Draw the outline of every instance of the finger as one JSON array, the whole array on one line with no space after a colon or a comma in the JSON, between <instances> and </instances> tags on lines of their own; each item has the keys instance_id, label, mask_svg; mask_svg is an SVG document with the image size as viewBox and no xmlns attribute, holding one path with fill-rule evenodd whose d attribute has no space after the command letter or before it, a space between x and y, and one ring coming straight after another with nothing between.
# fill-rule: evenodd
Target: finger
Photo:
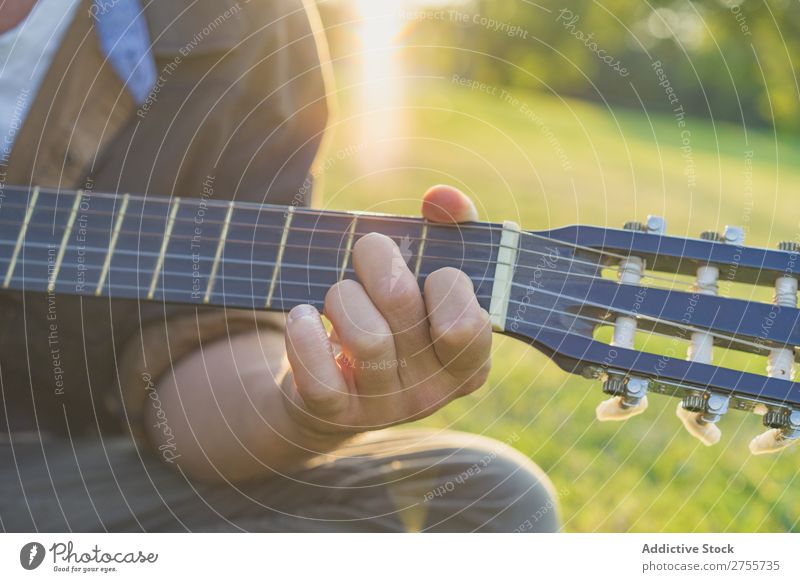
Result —
<instances>
[{"instance_id":1,"label":"finger","mask_svg":"<svg viewBox=\"0 0 800 582\"><path fill-rule=\"evenodd\" d=\"M424 195L422 203L422 213L423 217L433 222L452 223L478 220L478 214L474 204L469 197L456 188L445 185L432 186Z\"/></svg>"},{"instance_id":2,"label":"finger","mask_svg":"<svg viewBox=\"0 0 800 582\"><path fill-rule=\"evenodd\" d=\"M480 386L485 380L488 371L492 337L488 315L478 303L471 280L462 271L452 268L444 268L431 273L425 281L425 299L434 349L443 367L456 377L463 380L469 380L473 388Z\"/></svg>"},{"instance_id":3,"label":"finger","mask_svg":"<svg viewBox=\"0 0 800 582\"><path fill-rule=\"evenodd\" d=\"M397 388L397 368L398 364L391 328L372 302L364 289L358 282L351 280L343 280L332 287L325 296L325 314L331 322L348 363L345 373L349 373L356 382L360 394L377 393L386 393Z\"/></svg>"},{"instance_id":4,"label":"finger","mask_svg":"<svg viewBox=\"0 0 800 582\"><path fill-rule=\"evenodd\" d=\"M335 358L326 330L316 309L310 305L300 305L290 311L287 318L286 337L286 345L288 358L293 374L295 387L300 403L295 397L291 400L304 407L312 416L319 418L332 418L344 411L347 407L349 400L349 391Z\"/></svg>"},{"instance_id":5,"label":"finger","mask_svg":"<svg viewBox=\"0 0 800 582\"><path fill-rule=\"evenodd\" d=\"M398 247L392 239L381 234L371 233L360 238L353 247L352 256L356 274L372 302L388 324L394 336L396 351L399 356L417 357L427 352L430 342L424 302L416 279L409 269Z\"/></svg>"}]
</instances>

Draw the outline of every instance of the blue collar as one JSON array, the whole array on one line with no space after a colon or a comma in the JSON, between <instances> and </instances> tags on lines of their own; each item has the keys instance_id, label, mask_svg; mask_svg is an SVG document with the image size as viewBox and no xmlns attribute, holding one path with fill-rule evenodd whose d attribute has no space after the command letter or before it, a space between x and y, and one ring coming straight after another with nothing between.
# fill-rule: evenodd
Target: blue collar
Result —
<instances>
[{"instance_id":1,"label":"blue collar","mask_svg":"<svg viewBox=\"0 0 800 582\"><path fill-rule=\"evenodd\" d=\"M147 99L156 81L157 76L155 63L151 49L151 42L145 18L139 0L94 0L89 14L94 18L101 48L107 58L131 95L138 105L142 105Z\"/></svg>"}]
</instances>

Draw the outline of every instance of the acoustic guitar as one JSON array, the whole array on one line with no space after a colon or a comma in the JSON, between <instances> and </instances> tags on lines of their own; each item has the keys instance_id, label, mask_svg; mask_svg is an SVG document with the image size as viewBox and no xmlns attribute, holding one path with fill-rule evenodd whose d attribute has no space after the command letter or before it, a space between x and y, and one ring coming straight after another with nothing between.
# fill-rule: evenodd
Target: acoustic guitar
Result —
<instances>
[{"instance_id":1,"label":"acoustic guitar","mask_svg":"<svg viewBox=\"0 0 800 582\"><path fill-rule=\"evenodd\" d=\"M754 453L780 449L800 437L800 384L793 382L794 349L800 344L797 298L800 244L788 241L775 250L745 246L741 230L729 228L723 233L704 233L700 238L670 237L658 216L617 229L583 225L528 232L514 223L435 224L417 218L222 201L205 198L171 198L5 186L0 192L0 276L5 290L122 298L284 312L304 302L321 308L328 287L345 278L355 278L351 263L352 244L366 233L379 232L393 238L421 285L428 274L444 266L458 267L472 279L480 305L489 312L494 331L523 340L545 353L565 371L600 380L610 398L597 409L601 418L621 418L642 411L648 392L680 398L679 415L689 429L711 444L715 423L731 409L761 414L767 430L750 443ZM765 375L713 365L714 347L767 356ZM720 281L775 288L773 303L719 296ZM671 338L663 354L636 349L635 338L642 332ZM676 289L674 276L692 276L693 284ZM612 328L609 342L597 338L601 328Z\"/></svg>"}]
</instances>

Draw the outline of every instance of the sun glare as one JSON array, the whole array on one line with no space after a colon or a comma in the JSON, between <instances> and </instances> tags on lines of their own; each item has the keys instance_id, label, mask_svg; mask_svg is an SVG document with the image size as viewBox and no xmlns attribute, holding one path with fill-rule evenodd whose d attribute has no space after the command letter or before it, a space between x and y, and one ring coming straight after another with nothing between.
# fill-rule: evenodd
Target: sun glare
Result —
<instances>
[{"instance_id":1,"label":"sun glare","mask_svg":"<svg viewBox=\"0 0 800 582\"><path fill-rule=\"evenodd\" d=\"M398 38L407 22L406 12L413 3L408 0L356 0L359 20L358 27L358 38L360 42L361 78L361 111L366 114L363 118L362 133L364 141L376 146L379 150L373 150L373 154L387 153L385 149L396 132L402 116L402 111L399 107L403 100L402 64L400 60Z\"/></svg>"}]
</instances>

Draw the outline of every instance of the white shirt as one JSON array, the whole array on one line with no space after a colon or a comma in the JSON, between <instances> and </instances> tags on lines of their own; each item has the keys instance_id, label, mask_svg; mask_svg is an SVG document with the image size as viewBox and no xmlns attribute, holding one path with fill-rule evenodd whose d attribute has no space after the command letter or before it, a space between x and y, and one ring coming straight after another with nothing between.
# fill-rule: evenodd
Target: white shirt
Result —
<instances>
[{"instance_id":1,"label":"white shirt","mask_svg":"<svg viewBox=\"0 0 800 582\"><path fill-rule=\"evenodd\" d=\"M67 28L72 20L80 0L38 0L28 15L18 26L0 35L0 163L7 162L12 146L43 79L52 61Z\"/></svg>"}]
</instances>

